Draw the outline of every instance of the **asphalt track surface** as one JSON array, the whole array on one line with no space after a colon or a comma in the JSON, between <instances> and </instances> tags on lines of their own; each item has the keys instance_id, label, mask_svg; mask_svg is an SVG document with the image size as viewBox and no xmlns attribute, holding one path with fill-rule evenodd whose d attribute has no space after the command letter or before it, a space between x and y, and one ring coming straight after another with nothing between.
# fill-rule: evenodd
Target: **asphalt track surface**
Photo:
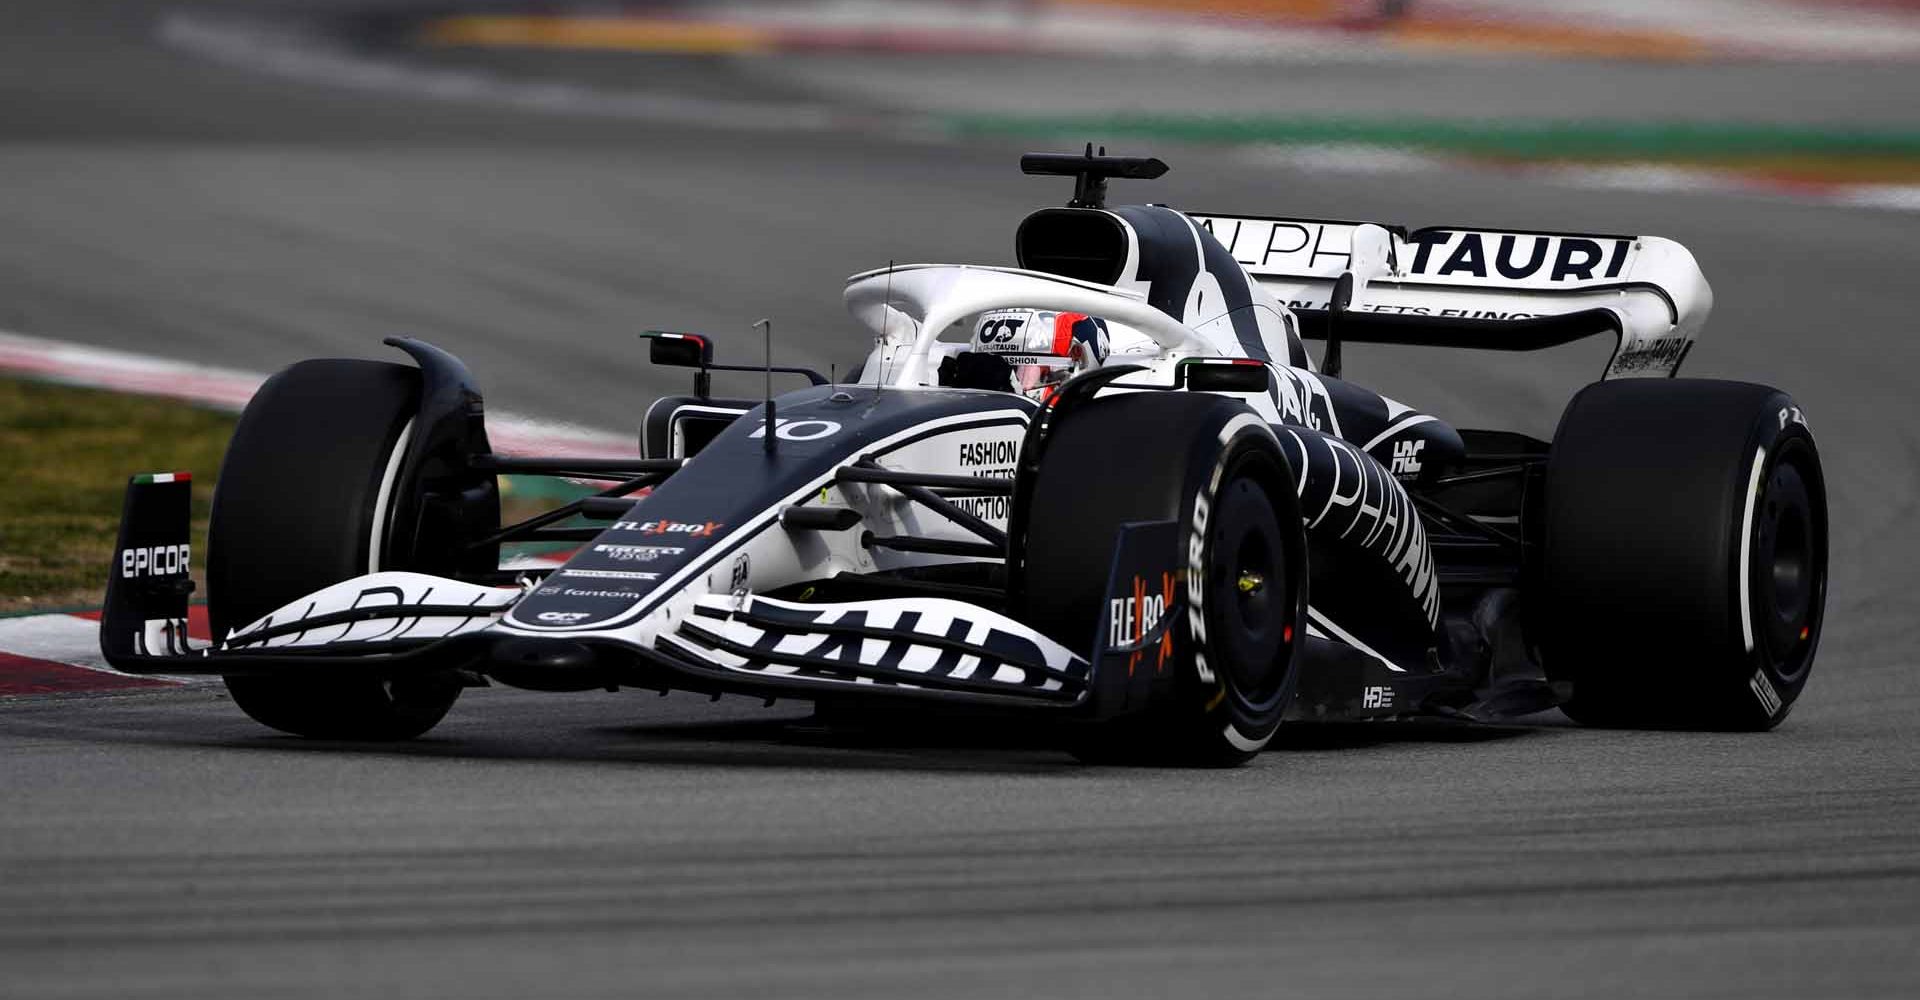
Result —
<instances>
[{"instance_id":1,"label":"asphalt track surface","mask_svg":"<svg viewBox=\"0 0 1920 1000\"><path fill-rule=\"evenodd\" d=\"M1695 249L1720 299L1690 372L1778 383L1797 393L1825 450L1835 524L1829 627L1811 687L1783 728L1766 735L1600 732L1563 726L1295 731L1252 766L1226 773L1090 768L1013 739L833 734L799 724L805 707L634 695L472 692L428 739L398 747L306 743L263 732L212 690L17 700L0 706L0 994L11 996L259 995L1106 996L1909 996L1920 969L1920 680L1915 676L1916 348L1911 216L1725 197L1586 192L1474 174L1342 178L1210 161L1206 150L1169 150L1176 172L1141 196L1197 207L1432 223L1659 232ZM423 335L466 355L501 406L621 427L667 380L640 365L630 332L651 326L731 332L774 316L784 359L826 363L858 355L863 344L839 318L839 278L890 259L1007 260L1016 219L1065 193L1012 170L1012 148L842 133L770 133L598 121L333 90L223 69L155 45L143 6L42 1L0 12L0 327L266 370L315 353L377 355L379 335ZM1550 429L1562 399L1605 351L1566 359L1351 352L1348 371L1459 422ZM661 62L685 87L766 88L777 66ZM1769 83L1792 105L1786 72Z\"/></svg>"}]
</instances>

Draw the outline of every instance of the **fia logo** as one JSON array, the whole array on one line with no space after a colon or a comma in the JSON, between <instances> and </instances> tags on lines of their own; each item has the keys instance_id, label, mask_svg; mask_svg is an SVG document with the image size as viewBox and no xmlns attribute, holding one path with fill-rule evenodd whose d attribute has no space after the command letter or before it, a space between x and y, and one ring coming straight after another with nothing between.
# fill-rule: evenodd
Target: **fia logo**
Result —
<instances>
[{"instance_id":1,"label":"fia logo","mask_svg":"<svg viewBox=\"0 0 1920 1000\"><path fill-rule=\"evenodd\" d=\"M1390 473L1396 476L1420 474L1423 465L1418 457L1427 441L1421 440L1395 442Z\"/></svg>"},{"instance_id":2,"label":"fia logo","mask_svg":"<svg viewBox=\"0 0 1920 1000\"><path fill-rule=\"evenodd\" d=\"M1369 709L1381 709L1394 707L1394 692L1392 688L1384 686L1370 686L1363 689L1362 700L1362 707Z\"/></svg>"},{"instance_id":3,"label":"fia logo","mask_svg":"<svg viewBox=\"0 0 1920 1000\"><path fill-rule=\"evenodd\" d=\"M732 565L729 591L732 595L741 596L747 594L751 577L751 565L749 555L743 552L735 560Z\"/></svg>"}]
</instances>

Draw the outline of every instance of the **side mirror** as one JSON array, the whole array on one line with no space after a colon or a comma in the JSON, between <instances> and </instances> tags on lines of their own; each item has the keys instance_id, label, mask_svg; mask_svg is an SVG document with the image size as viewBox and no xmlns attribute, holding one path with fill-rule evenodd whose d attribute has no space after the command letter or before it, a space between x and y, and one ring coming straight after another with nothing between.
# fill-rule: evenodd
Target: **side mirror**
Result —
<instances>
[{"instance_id":1,"label":"side mirror","mask_svg":"<svg viewBox=\"0 0 1920 1000\"><path fill-rule=\"evenodd\" d=\"M1263 393L1268 390L1270 374L1265 363L1250 359L1188 359L1177 365L1178 384L1189 391L1202 392Z\"/></svg>"},{"instance_id":2,"label":"side mirror","mask_svg":"<svg viewBox=\"0 0 1920 1000\"><path fill-rule=\"evenodd\" d=\"M650 360L653 364L677 367L706 368L712 365L712 345L708 339L699 335L662 331L646 331L640 335L650 341Z\"/></svg>"},{"instance_id":3,"label":"side mirror","mask_svg":"<svg viewBox=\"0 0 1920 1000\"><path fill-rule=\"evenodd\" d=\"M804 376L814 386L828 385L829 381L826 376L805 367L761 365L744 366L713 363L712 341L701 335L666 331L650 330L639 335L649 342L649 360L656 365L697 369L694 375L694 394L701 399L709 398L711 390L711 371L727 372L778 373Z\"/></svg>"}]
</instances>

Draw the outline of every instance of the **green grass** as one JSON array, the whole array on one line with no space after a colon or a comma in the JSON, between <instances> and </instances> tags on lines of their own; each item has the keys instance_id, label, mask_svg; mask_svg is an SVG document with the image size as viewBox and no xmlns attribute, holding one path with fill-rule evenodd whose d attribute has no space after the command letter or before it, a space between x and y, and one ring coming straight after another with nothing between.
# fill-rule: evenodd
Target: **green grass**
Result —
<instances>
[{"instance_id":1,"label":"green grass","mask_svg":"<svg viewBox=\"0 0 1920 1000\"><path fill-rule=\"evenodd\" d=\"M1342 117L1117 113L1073 115L976 114L948 116L943 122L956 134L1042 137L1070 135L1229 144L1358 145L1416 149L1465 155L1522 159L1654 159L1658 160L1739 157L1809 156L1882 159L1920 157L1920 129L1839 126L1833 127L1720 122L1552 120L1462 120L1410 117Z\"/></svg>"},{"instance_id":2,"label":"green grass","mask_svg":"<svg viewBox=\"0 0 1920 1000\"><path fill-rule=\"evenodd\" d=\"M0 486L0 613L99 606L112 557L127 478L139 472L193 471L193 572L202 581L205 529L215 475L237 417L175 401L10 379L0 379L0 452L6 467Z\"/></svg>"},{"instance_id":3,"label":"green grass","mask_svg":"<svg viewBox=\"0 0 1920 1000\"><path fill-rule=\"evenodd\" d=\"M141 472L189 471L193 473L192 567L197 599L205 598L204 568L206 527L217 471L238 416L174 401L0 377L0 453L7 465L0 487L0 614L98 608L112 559L127 478ZM505 520L518 520L590 492L590 488L541 477L501 477ZM565 543L513 546L512 551L561 551L575 546ZM564 526L582 526L591 523L570 518Z\"/></svg>"}]
</instances>

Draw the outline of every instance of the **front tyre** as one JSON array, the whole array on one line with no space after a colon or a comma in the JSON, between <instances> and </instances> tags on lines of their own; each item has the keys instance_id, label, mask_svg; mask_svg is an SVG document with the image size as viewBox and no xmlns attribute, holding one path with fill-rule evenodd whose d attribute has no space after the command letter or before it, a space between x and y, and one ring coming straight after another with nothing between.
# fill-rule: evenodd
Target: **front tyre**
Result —
<instances>
[{"instance_id":1,"label":"front tyre","mask_svg":"<svg viewBox=\"0 0 1920 1000\"><path fill-rule=\"evenodd\" d=\"M1186 614L1176 624L1181 654L1154 683L1151 703L1144 712L1088 727L1070 748L1087 761L1223 766L1245 763L1272 739L1296 685L1295 637L1304 633L1306 601L1306 545L1291 471L1266 423L1239 402L1214 396L1158 391L1110 397L1075 406L1052 418L1039 464L1016 516L1015 602L1025 620L1072 648L1085 648L1099 624L1116 533L1128 522L1172 520L1179 524Z\"/></svg>"},{"instance_id":2,"label":"front tyre","mask_svg":"<svg viewBox=\"0 0 1920 1000\"><path fill-rule=\"evenodd\" d=\"M1827 509L1820 457L1801 410L1787 394L1769 387L1735 382L1675 379L1604 382L1587 387L1570 402L1553 442L1548 468L1542 582L1544 605L1535 611L1535 636L1548 676L1572 686L1565 714L1587 724L1742 730L1769 730L1787 716L1808 680L1822 627L1827 583Z\"/></svg>"},{"instance_id":3,"label":"front tyre","mask_svg":"<svg viewBox=\"0 0 1920 1000\"><path fill-rule=\"evenodd\" d=\"M420 394L420 372L407 366L359 360L312 360L296 364L267 380L244 411L223 461L210 516L208 554L209 615L216 641L297 599L332 584L379 569L387 568L391 514L404 484L396 481ZM451 675L426 675L390 680L365 675L319 679L231 675L224 680L236 704L258 723L296 735L326 739L399 740L417 737L437 724L460 694L461 683Z\"/></svg>"}]
</instances>

